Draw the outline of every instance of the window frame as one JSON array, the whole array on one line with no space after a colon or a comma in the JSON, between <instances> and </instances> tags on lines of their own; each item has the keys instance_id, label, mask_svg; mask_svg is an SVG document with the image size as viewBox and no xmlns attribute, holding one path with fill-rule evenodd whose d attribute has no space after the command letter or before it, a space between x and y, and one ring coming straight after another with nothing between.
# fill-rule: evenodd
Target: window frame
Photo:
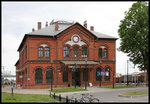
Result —
<instances>
[{"instance_id":1,"label":"window frame","mask_svg":"<svg viewBox=\"0 0 150 104\"><path fill-rule=\"evenodd\" d=\"M78 51L79 53L79 47L75 46L74 48L73 46L73 58L78 58L79 54ZM77 55L76 57L74 56Z\"/></svg>"},{"instance_id":2,"label":"window frame","mask_svg":"<svg viewBox=\"0 0 150 104\"><path fill-rule=\"evenodd\" d=\"M44 51L43 47L38 47L38 58L43 58L44 54L43 55Z\"/></svg>"},{"instance_id":3,"label":"window frame","mask_svg":"<svg viewBox=\"0 0 150 104\"><path fill-rule=\"evenodd\" d=\"M101 75L102 69L103 68L99 67L96 69L96 80L97 82L102 81L102 76L100 75L99 77L97 74L98 70Z\"/></svg>"},{"instance_id":4,"label":"window frame","mask_svg":"<svg viewBox=\"0 0 150 104\"><path fill-rule=\"evenodd\" d=\"M65 46L64 49L64 58L69 58L70 54L69 56L70 51L70 47L69 46Z\"/></svg>"},{"instance_id":5,"label":"window frame","mask_svg":"<svg viewBox=\"0 0 150 104\"><path fill-rule=\"evenodd\" d=\"M106 82L110 82L110 69L111 71L110 67L106 67L105 70L105 75L104 79ZM109 71L109 76L106 76L106 72L108 68L109 69L108 73Z\"/></svg>"},{"instance_id":6,"label":"window frame","mask_svg":"<svg viewBox=\"0 0 150 104\"><path fill-rule=\"evenodd\" d=\"M65 68L63 71L63 81L64 83L68 83L68 77L69 71Z\"/></svg>"},{"instance_id":7,"label":"window frame","mask_svg":"<svg viewBox=\"0 0 150 104\"><path fill-rule=\"evenodd\" d=\"M52 68L48 68L46 71L46 84L51 84L53 81L53 69ZM48 75L49 75L49 76L48 77ZM52 81L52 82L51 83L51 81Z\"/></svg>"},{"instance_id":8,"label":"window frame","mask_svg":"<svg viewBox=\"0 0 150 104\"><path fill-rule=\"evenodd\" d=\"M87 52L88 54L87 49L87 47L83 46L82 49L82 53L81 57L83 58L87 58ZM85 50L86 48L86 52Z\"/></svg>"},{"instance_id":9,"label":"window frame","mask_svg":"<svg viewBox=\"0 0 150 104\"><path fill-rule=\"evenodd\" d=\"M49 58L50 56L50 51L49 47L45 47L44 50L45 48L44 52L45 50L45 56L44 54L45 58ZM46 50L47 49L49 50ZM47 55L48 55L48 56L47 57Z\"/></svg>"}]
</instances>

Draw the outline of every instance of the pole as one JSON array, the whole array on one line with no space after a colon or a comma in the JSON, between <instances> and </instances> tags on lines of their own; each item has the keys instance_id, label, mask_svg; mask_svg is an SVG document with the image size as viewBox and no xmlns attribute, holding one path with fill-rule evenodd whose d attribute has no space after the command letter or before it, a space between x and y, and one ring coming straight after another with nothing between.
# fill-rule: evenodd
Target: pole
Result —
<instances>
[{"instance_id":1,"label":"pole","mask_svg":"<svg viewBox=\"0 0 150 104\"><path fill-rule=\"evenodd\" d=\"M114 64L115 60L113 60L113 89L114 87Z\"/></svg>"},{"instance_id":2,"label":"pole","mask_svg":"<svg viewBox=\"0 0 150 104\"><path fill-rule=\"evenodd\" d=\"M85 89L87 89L87 78L85 76ZM86 64L85 69L86 75L87 73L87 59L84 61L86 62L85 66ZM88 77L88 76L87 75L87 77Z\"/></svg>"},{"instance_id":3,"label":"pole","mask_svg":"<svg viewBox=\"0 0 150 104\"><path fill-rule=\"evenodd\" d=\"M75 89L76 87L76 62L75 64Z\"/></svg>"},{"instance_id":4,"label":"pole","mask_svg":"<svg viewBox=\"0 0 150 104\"><path fill-rule=\"evenodd\" d=\"M128 85L128 59L127 61L127 87Z\"/></svg>"},{"instance_id":5,"label":"pole","mask_svg":"<svg viewBox=\"0 0 150 104\"><path fill-rule=\"evenodd\" d=\"M100 84L100 88L101 86L101 67L100 70L100 79L99 77ZM101 65L101 59L100 61L100 67Z\"/></svg>"}]
</instances>

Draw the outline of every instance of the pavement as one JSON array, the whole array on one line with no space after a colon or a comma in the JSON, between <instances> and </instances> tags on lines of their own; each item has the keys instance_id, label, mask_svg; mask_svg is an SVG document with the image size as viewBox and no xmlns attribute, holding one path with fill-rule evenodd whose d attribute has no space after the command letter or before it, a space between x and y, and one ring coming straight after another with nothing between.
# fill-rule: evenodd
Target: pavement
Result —
<instances>
[{"instance_id":1,"label":"pavement","mask_svg":"<svg viewBox=\"0 0 150 104\"><path fill-rule=\"evenodd\" d=\"M119 96L120 94L125 92L142 91L147 91L150 89L147 87L143 87L129 88L115 89L103 88L99 88L99 86L94 86L92 87L87 87L88 91L83 91L73 92L57 93L56 94L56 95L60 95L60 93L62 97L66 98L67 95L69 97L67 98L72 98L73 96L78 99L82 98L81 97L81 94L92 94L93 96L94 97L100 99L100 102L149 102L149 97L144 95L145 96L133 97L134 98L130 97L125 97ZM26 89L18 88L14 88L13 91L14 93L27 94L38 94L49 95L50 93L50 88L44 89ZM1 92L6 92L11 93L11 87L9 86L2 88Z\"/></svg>"}]
</instances>

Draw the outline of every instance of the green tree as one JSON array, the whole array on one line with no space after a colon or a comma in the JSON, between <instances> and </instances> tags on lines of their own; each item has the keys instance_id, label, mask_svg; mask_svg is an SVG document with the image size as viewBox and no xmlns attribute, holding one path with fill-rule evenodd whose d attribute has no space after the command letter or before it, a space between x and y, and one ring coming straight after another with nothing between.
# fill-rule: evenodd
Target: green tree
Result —
<instances>
[{"instance_id":1,"label":"green tree","mask_svg":"<svg viewBox=\"0 0 150 104\"><path fill-rule=\"evenodd\" d=\"M148 45L149 37L148 33L149 31L149 6L148 2L143 2L137 1L139 2L133 3L133 4L131 8L130 8L128 12L125 12L125 17L124 19L119 22L121 22L119 26L118 32L121 39L121 41L119 49L120 50L128 55L131 62L136 65L141 69L139 70L146 70L147 72L147 76L149 73L148 61L149 57Z\"/></svg>"}]
</instances>

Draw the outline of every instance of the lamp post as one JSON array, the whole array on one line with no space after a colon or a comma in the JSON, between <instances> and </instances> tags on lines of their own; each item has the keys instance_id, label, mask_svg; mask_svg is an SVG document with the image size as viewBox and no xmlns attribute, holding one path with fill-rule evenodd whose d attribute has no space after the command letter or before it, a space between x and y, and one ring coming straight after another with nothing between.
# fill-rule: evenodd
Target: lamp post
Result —
<instances>
[{"instance_id":1,"label":"lamp post","mask_svg":"<svg viewBox=\"0 0 150 104\"><path fill-rule=\"evenodd\" d=\"M100 68L100 72L99 77L100 85L99 85L101 88L101 68ZM101 59L100 61L100 65L101 67Z\"/></svg>"},{"instance_id":2,"label":"lamp post","mask_svg":"<svg viewBox=\"0 0 150 104\"><path fill-rule=\"evenodd\" d=\"M76 62L75 64L75 89L76 87Z\"/></svg>"},{"instance_id":3,"label":"lamp post","mask_svg":"<svg viewBox=\"0 0 150 104\"><path fill-rule=\"evenodd\" d=\"M114 87L114 76L115 78L114 73L114 69L115 59L113 59L113 89Z\"/></svg>"},{"instance_id":4,"label":"lamp post","mask_svg":"<svg viewBox=\"0 0 150 104\"><path fill-rule=\"evenodd\" d=\"M87 73L87 57L85 60L85 72L86 74L85 75L89 75ZM87 89L87 78L88 76L87 77L85 76L85 89Z\"/></svg>"},{"instance_id":5,"label":"lamp post","mask_svg":"<svg viewBox=\"0 0 150 104\"><path fill-rule=\"evenodd\" d=\"M128 85L128 59L127 61L127 87Z\"/></svg>"}]
</instances>

